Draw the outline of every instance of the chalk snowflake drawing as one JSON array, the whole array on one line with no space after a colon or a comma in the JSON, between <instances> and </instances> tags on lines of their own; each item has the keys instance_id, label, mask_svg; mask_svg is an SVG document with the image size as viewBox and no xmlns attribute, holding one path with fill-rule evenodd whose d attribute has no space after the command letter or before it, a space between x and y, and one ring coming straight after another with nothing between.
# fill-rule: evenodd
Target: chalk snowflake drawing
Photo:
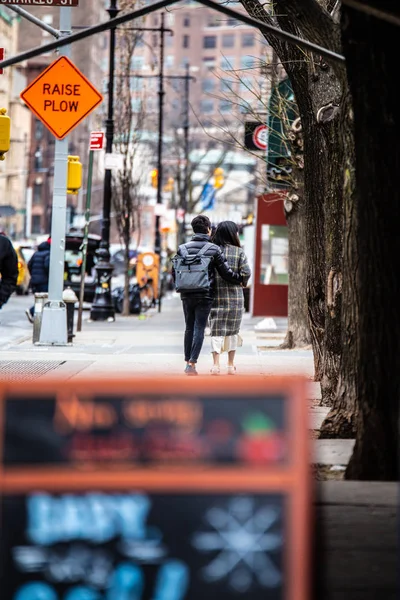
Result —
<instances>
[{"instance_id":1,"label":"chalk snowflake drawing","mask_svg":"<svg viewBox=\"0 0 400 600\"><path fill-rule=\"evenodd\" d=\"M247 592L256 581L260 586L267 588L277 587L281 582L282 576L279 570L272 560L268 553L282 548L283 538L281 533L271 532L271 529L280 522L281 510L275 506L265 506L255 509L253 499L245 497L238 497L231 500L226 509L221 507L214 507L206 512L205 519L210 530L196 533L192 539L192 544L199 552L206 553L219 552L204 569L202 573L205 580L211 582L226 579L230 587L240 593Z\"/></svg>"}]
</instances>

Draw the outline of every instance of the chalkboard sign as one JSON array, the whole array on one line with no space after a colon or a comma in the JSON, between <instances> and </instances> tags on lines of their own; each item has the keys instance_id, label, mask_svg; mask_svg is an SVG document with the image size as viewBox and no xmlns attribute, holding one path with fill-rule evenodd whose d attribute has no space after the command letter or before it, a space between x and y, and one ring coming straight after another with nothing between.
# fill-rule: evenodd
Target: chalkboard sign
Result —
<instances>
[{"instance_id":1,"label":"chalkboard sign","mask_svg":"<svg viewBox=\"0 0 400 600\"><path fill-rule=\"evenodd\" d=\"M126 468L135 468L138 464L159 463L242 463L252 465L284 463L288 458L289 439L285 425L286 399L280 395L267 397L250 395L234 398L226 398L198 395L189 398L178 393L171 397L167 394L160 397L132 393L125 395L96 394L92 396L76 393L71 397L11 396L5 400L5 437L4 462L7 466L26 465L71 464L80 469L99 469L110 463Z\"/></svg>"},{"instance_id":2,"label":"chalkboard sign","mask_svg":"<svg viewBox=\"0 0 400 600\"><path fill-rule=\"evenodd\" d=\"M216 381L208 377L198 381L169 378L162 381L140 379L118 382L89 382L59 386L58 382L0 388L1 495L0 528L1 599L8 600L239 600L309 600L309 513L308 434L304 382L298 379L270 380L239 377Z\"/></svg>"}]
</instances>

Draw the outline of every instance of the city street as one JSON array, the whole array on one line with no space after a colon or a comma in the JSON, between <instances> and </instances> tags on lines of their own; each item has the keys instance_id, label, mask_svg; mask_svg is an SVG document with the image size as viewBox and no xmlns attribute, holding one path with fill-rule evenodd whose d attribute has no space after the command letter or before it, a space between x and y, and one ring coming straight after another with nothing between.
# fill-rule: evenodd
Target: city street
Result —
<instances>
[{"instance_id":1,"label":"city street","mask_svg":"<svg viewBox=\"0 0 400 600\"><path fill-rule=\"evenodd\" d=\"M24 338L29 335L32 330L32 325L28 320L25 314L25 310L33 304L33 295L21 296L13 294L7 303L0 309L0 349L3 353L8 348L11 343L16 343L19 339Z\"/></svg>"}]
</instances>

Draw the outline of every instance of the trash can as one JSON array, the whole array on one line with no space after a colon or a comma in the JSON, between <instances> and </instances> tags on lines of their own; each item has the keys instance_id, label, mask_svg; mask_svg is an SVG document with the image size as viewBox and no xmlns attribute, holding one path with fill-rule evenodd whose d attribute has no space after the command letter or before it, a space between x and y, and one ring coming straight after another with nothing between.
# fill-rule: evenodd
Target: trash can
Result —
<instances>
[{"instance_id":1,"label":"trash can","mask_svg":"<svg viewBox=\"0 0 400 600\"><path fill-rule=\"evenodd\" d=\"M74 335L73 331L74 323L74 317L75 303L79 301L74 291L70 287L66 287L68 288L64 289L62 298L66 305L67 325L68 343L72 343Z\"/></svg>"},{"instance_id":2,"label":"trash can","mask_svg":"<svg viewBox=\"0 0 400 600\"><path fill-rule=\"evenodd\" d=\"M39 342L40 337L40 333L42 322L43 309L44 305L48 298L48 293L34 293L34 311L33 332L33 336L32 341L35 345L35 343Z\"/></svg>"}]
</instances>

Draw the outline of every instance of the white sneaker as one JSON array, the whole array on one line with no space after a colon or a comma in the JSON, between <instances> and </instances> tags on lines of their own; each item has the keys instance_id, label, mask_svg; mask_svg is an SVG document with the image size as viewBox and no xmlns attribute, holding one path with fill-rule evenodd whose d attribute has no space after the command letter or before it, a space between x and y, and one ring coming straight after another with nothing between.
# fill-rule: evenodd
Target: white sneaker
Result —
<instances>
[{"instance_id":1,"label":"white sneaker","mask_svg":"<svg viewBox=\"0 0 400 600\"><path fill-rule=\"evenodd\" d=\"M31 324L32 323L34 322L34 319L32 315L31 314L29 309L26 309L25 313L27 317Z\"/></svg>"},{"instance_id":2,"label":"white sneaker","mask_svg":"<svg viewBox=\"0 0 400 600\"><path fill-rule=\"evenodd\" d=\"M210 373L213 375L219 375L220 373L220 368L216 366L214 366L210 369Z\"/></svg>"}]
</instances>

